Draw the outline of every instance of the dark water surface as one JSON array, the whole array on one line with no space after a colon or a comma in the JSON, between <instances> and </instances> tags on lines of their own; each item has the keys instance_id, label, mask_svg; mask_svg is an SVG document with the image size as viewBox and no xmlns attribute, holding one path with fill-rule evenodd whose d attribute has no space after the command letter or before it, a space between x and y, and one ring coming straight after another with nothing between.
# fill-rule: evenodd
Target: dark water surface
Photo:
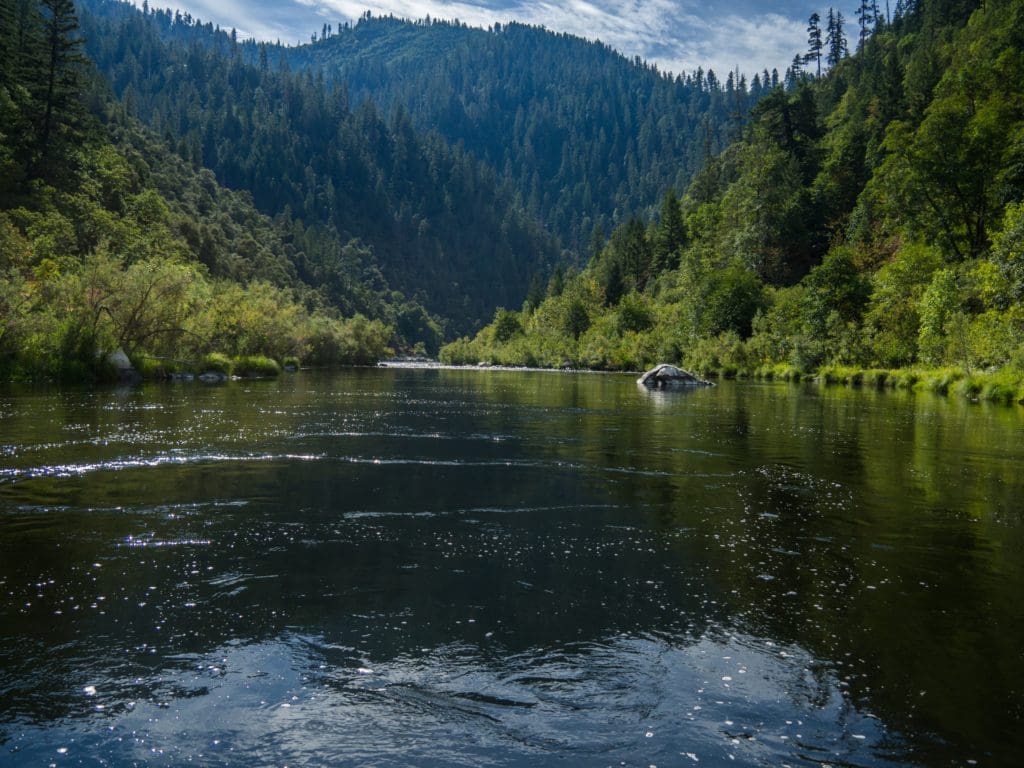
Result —
<instances>
[{"instance_id":1,"label":"dark water surface","mask_svg":"<svg viewBox=\"0 0 1024 768\"><path fill-rule=\"evenodd\" d=\"M181 385L126 391L0 391L0 766L88 765L381 766L1020 766L1024 760L1024 411L908 395L738 383L676 395L645 395L628 376L453 370L357 370L216 387Z\"/></svg>"}]
</instances>

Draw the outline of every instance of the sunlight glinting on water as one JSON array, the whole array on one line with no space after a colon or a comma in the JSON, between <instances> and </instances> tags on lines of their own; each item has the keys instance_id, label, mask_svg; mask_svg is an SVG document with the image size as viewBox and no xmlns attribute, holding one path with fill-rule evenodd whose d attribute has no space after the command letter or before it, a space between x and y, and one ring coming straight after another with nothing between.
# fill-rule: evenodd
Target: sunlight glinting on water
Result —
<instances>
[{"instance_id":1,"label":"sunlight glinting on water","mask_svg":"<svg viewBox=\"0 0 1024 768\"><path fill-rule=\"evenodd\" d=\"M1020 421L984 410L970 413L863 392L847 400L781 388L726 386L688 396L646 399L626 377L413 371L366 371L209 391L167 386L115 399L88 393L40 416L5 405L5 447L0 478L0 743L14 764L180 764L575 765L919 766L1008 764L1016 736L1000 744L1016 683L1024 678L1008 627L1022 621L1017 597L1024 575L1003 542L1021 539L1021 520L1011 512L1022 478L1001 458ZM964 451L979 472L944 482ZM989 437L957 427L967 418L988 418ZM1004 680L987 675L988 658L999 658ZM896 462L889 446L905 441Z\"/></svg>"}]
</instances>

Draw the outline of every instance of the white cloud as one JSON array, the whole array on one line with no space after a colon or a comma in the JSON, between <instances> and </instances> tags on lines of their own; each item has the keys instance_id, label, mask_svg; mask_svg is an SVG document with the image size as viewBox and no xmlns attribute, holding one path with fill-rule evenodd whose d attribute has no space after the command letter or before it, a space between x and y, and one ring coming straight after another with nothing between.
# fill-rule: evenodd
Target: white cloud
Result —
<instances>
[{"instance_id":1,"label":"white cloud","mask_svg":"<svg viewBox=\"0 0 1024 768\"><path fill-rule=\"evenodd\" d=\"M279 2L266 8L253 8L257 4L243 0L149 0L150 7L154 9L168 7L186 12L205 23L210 22L227 30L234 28L242 39L252 38L271 41L296 42L289 23L294 17L294 6L290 10ZM141 7L144 0L129 0L133 5ZM310 27L303 36L307 40L312 27L303 23L302 28ZM291 1L287 0L287 5L291 7Z\"/></svg>"},{"instance_id":2,"label":"white cloud","mask_svg":"<svg viewBox=\"0 0 1024 768\"><path fill-rule=\"evenodd\" d=\"M784 70L805 44L805 21L764 9L762 4L736 0L726 9L723 3L703 3L696 0L508 0L291 0L280 2L232 0L180 0L182 8L197 16L257 38L289 42L304 41L323 24L357 20L365 11L411 19L434 18L457 19L472 26L485 27L497 22L518 21L605 42L631 59L636 54L666 70L677 72L711 68L721 75L737 67L750 75L764 68Z\"/></svg>"},{"instance_id":3,"label":"white cloud","mask_svg":"<svg viewBox=\"0 0 1024 768\"><path fill-rule=\"evenodd\" d=\"M303 0L325 12L355 20L365 11L414 19L426 17L457 18L475 27L513 20L542 25L552 30L601 40L630 58L637 55L673 72L690 71L701 65L722 74L737 67L748 73L774 67L783 70L804 45L805 23L776 13L756 11L742 14L717 10L701 15L702 4L669 0L569 0L560 4L543 0L512 0L500 8L456 0Z\"/></svg>"}]
</instances>

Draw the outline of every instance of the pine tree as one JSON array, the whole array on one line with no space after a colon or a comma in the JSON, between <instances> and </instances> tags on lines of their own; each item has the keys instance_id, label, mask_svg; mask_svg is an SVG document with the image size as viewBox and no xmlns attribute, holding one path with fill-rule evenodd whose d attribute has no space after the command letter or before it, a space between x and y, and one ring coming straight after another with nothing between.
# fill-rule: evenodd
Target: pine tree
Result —
<instances>
[{"instance_id":1,"label":"pine tree","mask_svg":"<svg viewBox=\"0 0 1024 768\"><path fill-rule=\"evenodd\" d=\"M808 63L815 62L816 66L816 77L821 78L821 64L823 45L823 37L820 22L820 18L819 14L815 12L809 18L807 30L808 32L808 52L805 58Z\"/></svg>"},{"instance_id":2,"label":"pine tree","mask_svg":"<svg viewBox=\"0 0 1024 768\"><path fill-rule=\"evenodd\" d=\"M0 86L9 86L12 79L13 69L11 58L13 51L13 34L15 26L15 12L13 0L0 0Z\"/></svg>"},{"instance_id":3,"label":"pine tree","mask_svg":"<svg viewBox=\"0 0 1024 768\"><path fill-rule=\"evenodd\" d=\"M843 14L830 8L827 23L826 46L828 50L827 62L830 67L834 67L848 55L847 41L844 32L844 19Z\"/></svg>"},{"instance_id":4,"label":"pine tree","mask_svg":"<svg viewBox=\"0 0 1024 768\"><path fill-rule=\"evenodd\" d=\"M32 171L44 175L55 167L54 146L59 132L75 134L84 111L80 98L82 88L80 70L85 60L81 50L82 43L78 35L79 25L72 0L41 0L42 18L42 37L33 43L30 56L36 66L30 86L33 102L33 118L36 134L36 145Z\"/></svg>"},{"instance_id":5,"label":"pine tree","mask_svg":"<svg viewBox=\"0 0 1024 768\"><path fill-rule=\"evenodd\" d=\"M670 188L664 197L661 208L660 219L654 238L653 270L655 274L678 267L679 253L686 243L686 228L682 216L680 202L674 189Z\"/></svg>"},{"instance_id":6,"label":"pine tree","mask_svg":"<svg viewBox=\"0 0 1024 768\"><path fill-rule=\"evenodd\" d=\"M30 50L32 41L39 37L41 20L38 8L38 3L34 0L0 0L0 83L5 84L9 87L16 82L24 84L27 69L31 69L26 59Z\"/></svg>"},{"instance_id":7,"label":"pine tree","mask_svg":"<svg viewBox=\"0 0 1024 768\"><path fill-rule=\"evenodd\" d=\"M879 19L877 0L861 0L860 4L856 12L857 17L860 30L859 34L858 51L862 50L871 32L877 24Z\"/></svg>"},{"instance_id":8,"label":"pine tree","mask_svg":"<svg viewBox=\"0 0 1024 768\"><path fill-rule=\"evenodd\" d=\"M789 68L787 68L785 75L785 90L794 90L804 76L803 69L803 65L804 59L797 54L793 59Z\"/></svg>"}]
</instances>

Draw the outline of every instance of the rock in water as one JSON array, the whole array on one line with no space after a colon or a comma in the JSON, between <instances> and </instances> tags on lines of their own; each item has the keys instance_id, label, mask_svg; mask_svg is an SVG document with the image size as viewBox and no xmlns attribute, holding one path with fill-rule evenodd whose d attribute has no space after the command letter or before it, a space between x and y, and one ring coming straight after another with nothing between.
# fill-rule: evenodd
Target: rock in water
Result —
<instances>
[{"instance_id":1,"label":"rock in water","mask_svg":"<svg viewBox=\"0 0 1024 768\"><path fill-rule=\"evenodd\" d=\"M106 359L107 365L115 372L118 382L124 384L138 383L142 378L134 368L130 360L123 349L119 348L114 351L107 354Z\"/></svg>"},{"instance_id":2,"label":"rock in water","mask_svg":"<svg viewBox=\"0 0 1024 768\"><path fill-rule=\"evenodd\" d=\"M661 364L643 374L637 381L638 384L649 389L660 389L678 387L703 386L714 386L711 382L700 379L693 374L670 364Z\"/></svg>"}]
</instances>

